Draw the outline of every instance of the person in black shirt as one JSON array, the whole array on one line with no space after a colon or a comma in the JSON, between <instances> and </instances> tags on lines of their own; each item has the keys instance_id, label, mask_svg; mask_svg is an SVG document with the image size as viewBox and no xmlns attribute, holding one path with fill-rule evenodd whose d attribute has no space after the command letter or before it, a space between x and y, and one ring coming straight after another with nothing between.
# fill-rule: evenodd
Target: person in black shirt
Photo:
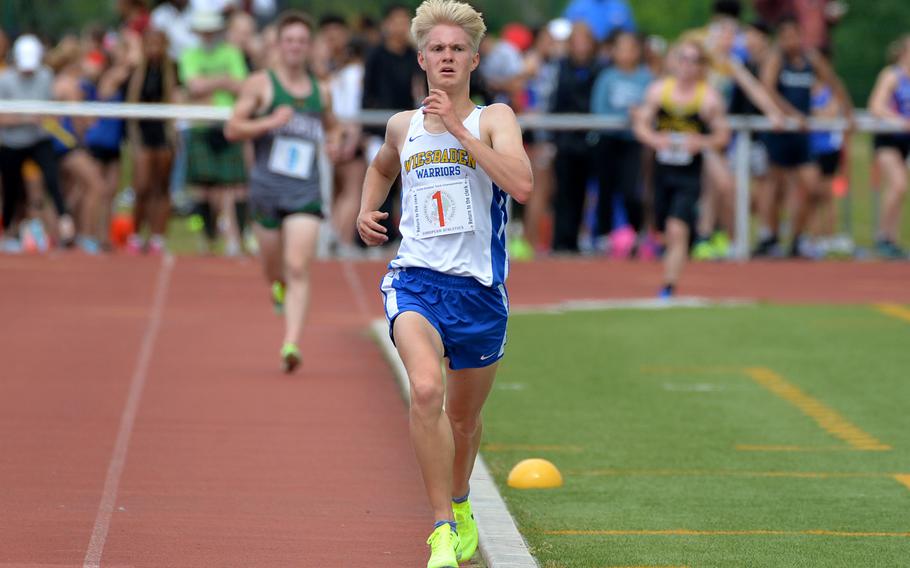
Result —
<instances>
[{"instance_id":1,"label":"person in black shirt","mask_svg":"<svg viewBox=\"0 0 910 568\"><path fill-rule=\"evenodd\" d=\"M402 111L412 109L426 96L426 77L417 62L417 54L411 43L410 30L412 12L407 6L392 3L385 10L382 25L383 41L368 54L365 64L362 108ZM380 211L390 214L382 222L391 241L398 239L397 224L393 220L393 205L399 201L400 181L396 181ZM367 136L366 151L367 163L371 162L385 138L385 127L371 127L364 129Z\"/></svg>"},{"instance_id":2,"label":"person in black shirt","mask_svg":"<svg viewBox=\"0 0 910 568\"><path fill-rule=\"evenodd\" d=\"M557 150L555 165L556 180L555 219L553 247L554 252L575 252L579 250L578 237L588 179L596 174L594 145L587 132L564 131L556 134L555 139ZM590 113L590 101L594 83L600 71L600 66L596 60L597 43L590 28L584 22L575 22L569 40L569 55L559 65L557 84L550 111L554 113Z\"/></svg>"},{"instance_id":3,"label":"person in black shirt","mask_svg":"<svg viewBox=\"0 0 910 568\"><path fill-rule=\"evenodd\" d=\"M793 237L789 253L792 258L802 256L801 240L811 213L811 191L819 186L818 171L811 159L808 134L804 132L770 133L766 141L771 167L770 171L771 183L770 190L759 200L762 223L760 230L760 241L754 253L755 257L767 255L777 250L780 210L784 201L784 190L790 181L795 182L795 198L793 202L792 227ZM790 17L781 22L777 31L777 46L764 62L761 71L762 82L786 114L804 124L811 110L811 90L817 81L830 85L849 123L853 123L853 104L845 87L827 60L817 51L804 49L798 23Z\"/></svg>"},{"instance_id":4,"label":"person in black shirt","mask_svg":"<svg viewBox=\"0 0 910 568\"><path fill-rule=\"evenodd\" d=\"M165 252L165 237L170 211L169 181L173 162L175 133L171 122L159 120L131 120L127 126L127 134L133 154L133 187L136 194L134 213L135 233L127 240L127 250L132 253L147 252L155 254ZM178 85L176 66L167 56L168 43L166 35L161 31L149 29L143 35L143 57L130 78L126 88L127 101L131 103L173 103ZM148 241L142 240L141 233L146 224L150 234Z\"/></svg>"}]
</instances>

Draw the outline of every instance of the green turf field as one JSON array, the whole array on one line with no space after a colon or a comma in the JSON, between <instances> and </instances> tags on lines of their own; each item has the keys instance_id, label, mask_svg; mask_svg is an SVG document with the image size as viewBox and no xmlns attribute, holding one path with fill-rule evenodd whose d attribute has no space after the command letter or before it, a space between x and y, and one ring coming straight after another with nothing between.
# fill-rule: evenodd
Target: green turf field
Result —
<instances>
[{"instance_id":1,"label":"green turf field","mask_svg":"<svg viewBox=\"0 0 910 568\"><path fill-rule=\"evenodd\" d=\"M485 414L485 456L522 531L543 567L874 567L910 566L910 479L896 476L910 473L910 347L910 323L865 307L757 307L583 312L555 315L516 315L511 318L508 350ZM506 487L505 480L511 466L525 457L544 457L558 464L566 481L562 489L521 491Z\"/></svg>"}]
</instances>

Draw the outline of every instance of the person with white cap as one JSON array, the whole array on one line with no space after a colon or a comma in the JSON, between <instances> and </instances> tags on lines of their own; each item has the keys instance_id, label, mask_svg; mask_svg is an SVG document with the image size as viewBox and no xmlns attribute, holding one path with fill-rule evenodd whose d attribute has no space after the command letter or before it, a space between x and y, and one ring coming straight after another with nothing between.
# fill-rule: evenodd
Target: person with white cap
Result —
<instances>
[{"instance_id":1,"label":"person with white cap","mask_svg":"<svg viewBox=\"0 0 910 568\"><path fill-rule=\"evenodd\" d=\"M3 188L3 205L2 222L3 234L2 249L6 252L19 252L21 247L11 228L26 196L22 170L23 163L29 158L41 169L47 191L51 198L59 218L58 239L62 242L71 241L74 233L74 223L66 208L59 182L58 161L53 149L50 135L42 126L43 117L39 115L10 115L0 115L0 176ZM0 99L37 100L52 100L53 73L42 64L44 48L39 39L33 35L22 35L15 42L13 48L13 67L0 72Z\"/></svg>"},{"instance_id":2,"label":"person with white cap","mask_svg":"<svg viewBox=\"0 0 910 568\"><path fill-rule=\"evenodd\" d=\"M187 184L201 189L201 194L197 194L197 210L205 223L206 234L211 248L216 236L216 220L219 210L223 209L226 217L231 221L226 250L228 254L238 254L241 240L238 223L245 217L245 208L237 201L235 217L235 198L239 197L247 178L242 144L229 142L224 137L221 127L216 125L198 125L190 130L187 142ZM193 29L200 37L200 46L184 50L179 62L179 74L191 103L228 107L232 107L247 75L247 68L241 51L223 39L224 19L221 13L212 11L194 11L191 22Z\"/></svg>"}]
</instances>

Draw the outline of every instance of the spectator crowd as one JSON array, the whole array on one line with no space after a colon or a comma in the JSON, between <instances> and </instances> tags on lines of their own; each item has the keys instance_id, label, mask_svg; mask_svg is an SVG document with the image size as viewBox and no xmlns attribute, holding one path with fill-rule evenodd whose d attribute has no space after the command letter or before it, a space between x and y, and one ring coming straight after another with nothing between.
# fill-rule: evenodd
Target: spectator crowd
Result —
<instances>
[{"instance_id":1,"label":"spectator crowd","mask_svg":"<svg viewBox=\"0 0 910 568\"><path fill-rule=\"evenodd\" d=\"M519 114L582 113L630 119L627 130L555 131L529 130L524 133L536 184L531 200L513 213L509 250L516 260L547 254L593 254L650 259L666 254L709 260L728 258L734 221L734 179L731 161L738 141L726 125L727 115L764 115L779 127L815 116L853 119L854 102L833 70L830 29L847 11L838 1L752 0L747 21L740 0L716 0L709 21L671 41L639 32L627 0L572 0L561 17L534 27L515 21L483 39L470 93L477 104L507 103ZM232 256L255 252L246 203L248 172L252 154L248 144L226 140L221 125L174 121L0 114L0 191L2 195L2 253L72 247L95 256L122 246L131 254L159 254L167 250L172 213L188 218L202 251ZM275 0L117 0L119 25L109 29L92 25L54 41L25 32L9 38L0 30L0 99L191 104L232 107L248 74L269 67L276 52ZM356 119L363 109L405 110L417 107L427 91L409 30L412 11L407 5L389 4L378 22L365 15L353 19L330 13L320 14L310 49L311 73L330 86L334 112L343 125L340 144L331 156L330 243L335 254L351 257L365 254L354 229L366 167L383 141L383 127L361 126ZM752 209L759 226L753 255L816 258L853 255L853 243L838 222L835 196L842 192L848 138L837 132L780 131L754 135L751 143ZM899 241L910 148L910 36L896 39L867 106L870 113L908 130L874 137L875 168L883 179L874 252L885 259L908 258ZM383 207L393 243L400 196L393 191ZM110 227L129 209L129 229L120 243Z\"/></svg>"}]
</instances>

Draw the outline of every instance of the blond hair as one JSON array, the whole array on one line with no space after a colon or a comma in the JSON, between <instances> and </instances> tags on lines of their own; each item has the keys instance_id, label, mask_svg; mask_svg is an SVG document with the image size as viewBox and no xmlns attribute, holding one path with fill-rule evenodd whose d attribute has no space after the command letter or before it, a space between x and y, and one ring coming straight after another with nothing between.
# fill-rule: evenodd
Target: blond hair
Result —
<instances>
[{"instance_id":1,"label":"blond hair","mask_svg":"<svg viewBox=\"0 0 910 568\"><path fill-rule=\"evenodd\" d=\"M425 0L417 9L411 24L411 33L420 51L424 49L426 42L426 37L433 27L440 24L451 24L462 28L470 38L474 53L478 52L481 41L486 31L486 27L481 14L468 4L455 0Z\"/></svg>"}]
</instances>

